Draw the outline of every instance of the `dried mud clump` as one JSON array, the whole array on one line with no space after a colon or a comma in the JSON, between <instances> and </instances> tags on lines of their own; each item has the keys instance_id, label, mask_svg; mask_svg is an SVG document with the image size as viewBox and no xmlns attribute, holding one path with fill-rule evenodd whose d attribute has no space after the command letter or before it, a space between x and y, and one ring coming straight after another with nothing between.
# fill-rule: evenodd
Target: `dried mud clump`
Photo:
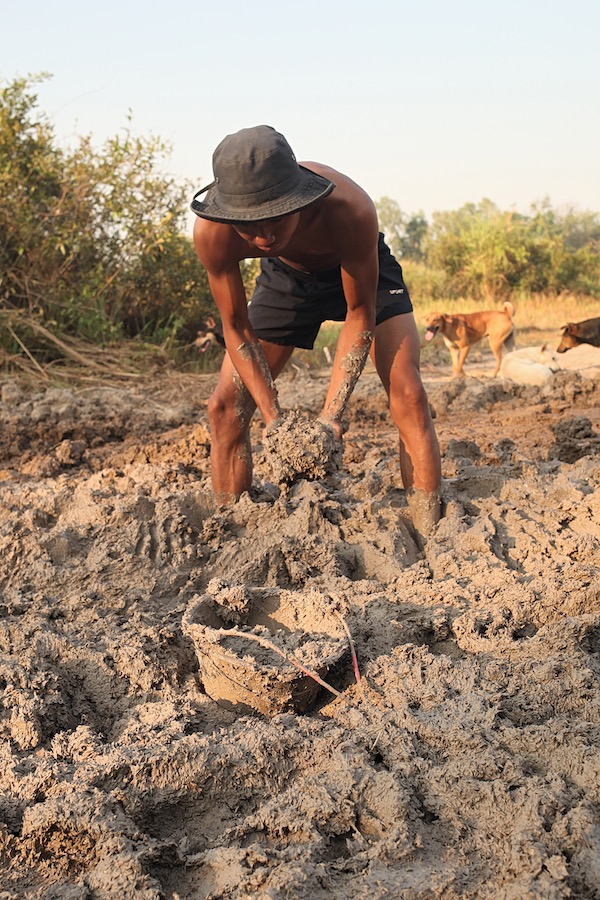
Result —
<instances>
[{"instance_id":1,"label":"dried mud clump","mask_svg":"<svg viewBox=\"0 0 600 900\"><path fill-rule=\"evenodd\" d=\"M555 445L550 449L549 457L565 462L572 463L596 450L600 449L600 435L594 432L590 419L584 416L576 416L559 421L552 429L556 439Z\"/></svg>"}]
</instances>

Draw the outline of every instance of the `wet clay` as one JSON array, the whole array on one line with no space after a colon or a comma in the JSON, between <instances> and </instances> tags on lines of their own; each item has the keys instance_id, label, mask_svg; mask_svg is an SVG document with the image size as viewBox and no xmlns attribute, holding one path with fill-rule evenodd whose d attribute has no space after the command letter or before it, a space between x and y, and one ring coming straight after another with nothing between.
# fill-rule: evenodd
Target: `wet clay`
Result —
<instances>
[{"instance_id":1,"label":"wet clay","mask_svg":"<svg viewBox=\"0 0 600 900\"><path fill-rule=\"evenodd\" d=\"M341 441L336 438L332 427L327 424L298 411L290 411L281 419L271 425L265 432L263 448L274 481L279 484L290 484L301 478L312 480L322 478L340 468L342 449Z\"/></svg>"},{"instance_id":2,"label":"wet clay","mask_svg":"<svg viewBox=\"0 0 600 900\"><path fill-rule=\"evenodd\" d=\"M50 384L0 376L0 879L2 900L68 900L232 898L470 900L596 898L600 881L600 379L562 371L539 387L490 378L491 353L478 369L475 356L465 379L451 379L449 366L422 369L442 454L444 515L422 548L417 541L398 468L398 437L378 375L367 365L349 401L341 468L314 479L299 477L275 491L258 415L249 423L255 463L253 488L225 510L216 506L211 487L206 405L218 377L167 373L138 382ZM336 601L354 641L364 691L344 657L323 676L342 696L320 689L306 712L246 713L211 698L205 689L197 646L183 626L196 601L213 604L209 629L231 631L216 648L263 676L268 649L231 633L244 629L295 652L305 647L311 666L326 658L326 641L345 637L321 620L328 596ZM282 406L315 420L323 407L330 371L277 380ZM274 680L264 682L257 695L268 698L292 669L272 658ZM286 626L276 620L289 596L293 600Z\"/></svg>"},{"instance_id":3,"label":"wet clay","mask_svg":"<svg viewBox=\"0 0 600 900\"><path fill-rule=\"evenodd\" d=\"M428 492L412 488L406 491L407 504L415 531L422 543L430 536L440 519L441 513L441 492Z\"/></svg>"}]
</instances>

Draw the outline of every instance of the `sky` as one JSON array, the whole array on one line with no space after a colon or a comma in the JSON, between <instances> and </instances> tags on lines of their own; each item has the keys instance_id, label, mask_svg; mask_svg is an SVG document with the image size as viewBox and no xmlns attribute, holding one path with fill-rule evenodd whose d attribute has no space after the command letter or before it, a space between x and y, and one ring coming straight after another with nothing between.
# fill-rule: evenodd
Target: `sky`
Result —
<instances>
[{"instance_id":1,"label":"sky","mask_svg":"<svg viewBox=\"0 0 600 900\"><path fill-rule=\"evenodd\" d=\"M486 0L303 0L267 0L254 4L237 0L172 0L162 3L107 0L87 6L79 0L28 1L1 0L0 81L45 72L52 78L36 86L40 110L47 116L61 145L76 146L79 136L90 135L97 145L129 128L135 135L161 137L172 147L165 169L198 189L212 181L212 151L225 135L255 124L270 124L285 134L299 160L319 161L348 174L376 200L391 197L406 214L451 210L489 198L501 208L524 212L547 198L553 207L600 211L600 4L595 0L505 0L493 3Z\"/></svg>"}]
</instances>

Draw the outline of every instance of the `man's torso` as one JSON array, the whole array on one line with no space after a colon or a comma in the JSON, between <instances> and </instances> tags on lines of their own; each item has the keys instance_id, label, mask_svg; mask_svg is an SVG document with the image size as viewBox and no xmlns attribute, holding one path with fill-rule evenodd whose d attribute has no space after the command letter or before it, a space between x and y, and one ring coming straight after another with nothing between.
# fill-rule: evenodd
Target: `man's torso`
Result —
<instances>
[{"instance_id":1,"label":"man's torso","mask_svg":"<svg viewBox=\"0 0 600 900\"><path fill-rule=\"evenodd\" d=\"M316 273L325 271L339 265L344 258L352 241L356 241L357 231L364 219L374 217L374 205L366 193L348 177L324 165L313 162L302 162L303 166L334 181L336 186L332 193L314 206L301 210L299 223L289 242L278 257L288 265L303 272ZM204 220L198 227L206 230L206 239L213 248L211 252L221 257L219 264L247 259L273 256L267 251L263 251L241 237L232 226ZM369 240L376 246L378 229L369 228ZM218 236L218 240L211 239L211 231Z\"/></svg>"}]
</instances>

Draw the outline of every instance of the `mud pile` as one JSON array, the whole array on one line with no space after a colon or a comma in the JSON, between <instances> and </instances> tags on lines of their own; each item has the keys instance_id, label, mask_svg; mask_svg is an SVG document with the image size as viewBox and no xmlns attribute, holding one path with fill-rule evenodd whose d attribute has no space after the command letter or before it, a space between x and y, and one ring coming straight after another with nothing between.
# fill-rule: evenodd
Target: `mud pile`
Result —
<instances>
[{"instance_id":1,"label":"mud pile","mask_svg":"<svg viewBox=\"0 0 600 900\"><path fill-rule=\"evenodd\" d=\"M600 391L595 381L566 371L539 387L471 377L451 382L445 372L427 372L426 380L443 454L445 516L423 552L415 540L398 471L397 440L377 378L365 371L351 402L342 468L316 479L275 485L258 421L254 427L255 487L229 510L216 509L210 492L205 409L211 378L165 379L155 383L39 388L4 380L0 405L0 897L5 898L272 898L596 897L600 876ZM215 580L230 587L232 598L321 594L333 599L354 640L362 678L358 683L348 655L328 674L340 697L323 690L309 713L241 714L203 693L196 647L181 625L193 599L214 591ZM317 416L328 380L304 375L280 386L283 406Z\"/></svg>"}]
</instances>

